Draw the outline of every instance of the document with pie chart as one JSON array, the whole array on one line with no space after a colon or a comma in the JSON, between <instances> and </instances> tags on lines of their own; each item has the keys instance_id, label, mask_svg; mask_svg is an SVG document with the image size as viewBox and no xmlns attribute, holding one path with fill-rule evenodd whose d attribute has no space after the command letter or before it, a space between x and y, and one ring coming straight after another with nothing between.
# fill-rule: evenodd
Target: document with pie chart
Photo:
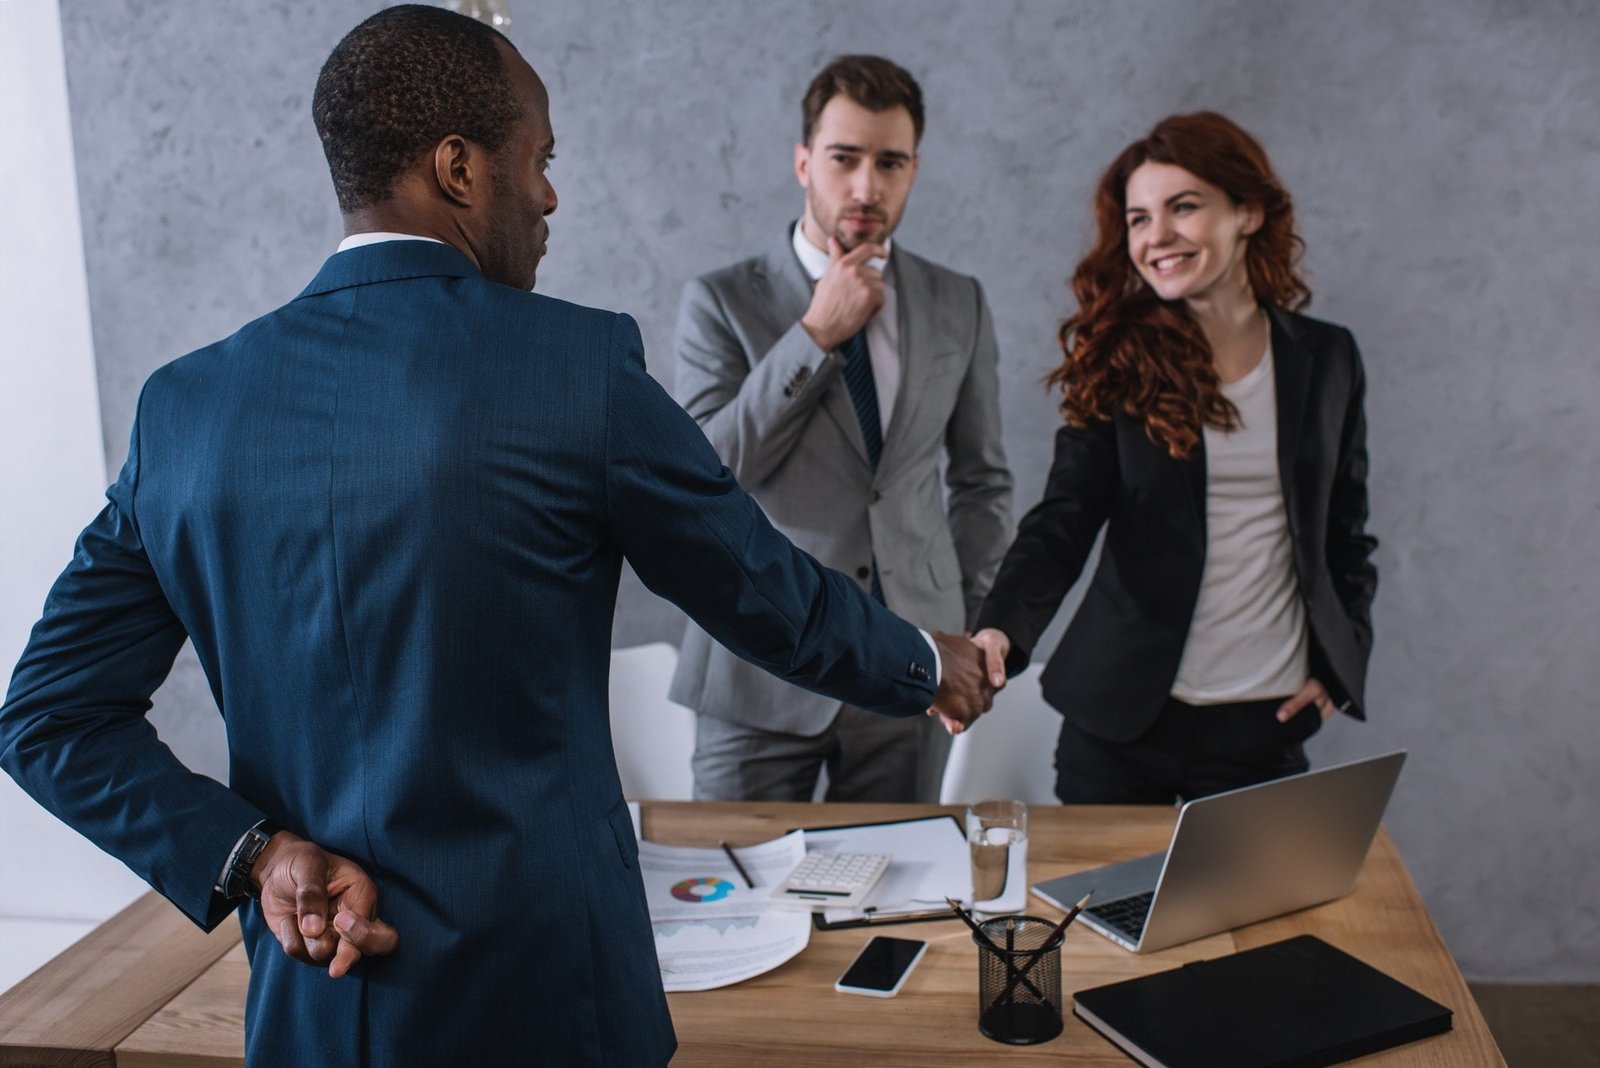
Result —
<instances>
[{"instance_id":1,"label":"document with pie chart","mask_svg":"<svg viewBox=\"0 0 1600 1068\"><path fill-rule=\"evenodd\" d=\"M752 891L721 848L676 847L640 841L639 858L664 986L669 991L698 990L725 986L767 972L793 957L808 945L811 930L810 913L773 907L762 888L778 884L805 854L804 833L797 831L767 843L736 847L737 857L758 887Z\"/></svg>"}]
</instances>

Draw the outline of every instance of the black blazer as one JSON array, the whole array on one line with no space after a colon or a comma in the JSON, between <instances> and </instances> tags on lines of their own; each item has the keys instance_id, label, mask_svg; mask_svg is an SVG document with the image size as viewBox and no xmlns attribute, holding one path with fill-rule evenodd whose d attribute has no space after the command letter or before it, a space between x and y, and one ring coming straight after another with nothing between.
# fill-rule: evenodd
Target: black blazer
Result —
<instances>
[{"instance_id":1,"label":"black blazer","mask_svg":"<svg viewBox=\"0 0 1600 1068\"><path fill-rule=\"evenodd\" d=\"M1023 519L975 625L998 628L1011 639L1008 674L1026 669L1034 645L1080 574L1101 526L1107 529L1099 566L1065 637L1046 665L1041 681L1045 699L1085 731L1114 742L1133 741L1157 719L1174 681L1199 592L1206 548L1206 472L1203 442L1189 461L1174 460L1147 436L1142 423L1118 412L1109 423L1058 430L1054 460L1043 498ZM1269 307L1276 380L1279 461L1296 575L1308 622L1311 672L1350 715L1364 719L1364 680L1372 639L1370 610L1378 579L1370 557L1377 543L1365 530L1368 513L1363 370L1355 340L1345 328Z\"/></svg>"}]
</instances>

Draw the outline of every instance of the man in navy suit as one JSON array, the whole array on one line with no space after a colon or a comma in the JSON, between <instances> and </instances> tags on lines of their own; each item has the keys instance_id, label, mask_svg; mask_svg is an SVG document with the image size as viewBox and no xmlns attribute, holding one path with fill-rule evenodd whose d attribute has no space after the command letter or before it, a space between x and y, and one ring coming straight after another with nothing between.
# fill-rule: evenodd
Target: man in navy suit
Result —
<instances>
[{"instance_id":1,"label":"man in navy suit","mask_svg":"<svg viewBox=\"0 0 1600 1068\"><path fill-rule=\"evenodd\" d=\"M340 42L320 75L313 108L345 219L346 241L296 300L154 373L140 397L126 465L49 597L0 713L0 762L36 799L126 863L204 928L239 910L252 969L245 1042L251 1064L664 1064L675 1047L605 716L609 638L621 560L741 655L790 680L880 714L941 713L954 731L980 715L989 699L977 650L964 639L920 633L778 535L716 457L697 426L646 374L632 319L529 294L557 200L545 172L554 151L545 90L533 71L498 33L437 9L409 5L378 13ZM191 773L159 742L143 714L184 639L192 640L228 729L230 785Z\"/></svg>"}]
</instances>

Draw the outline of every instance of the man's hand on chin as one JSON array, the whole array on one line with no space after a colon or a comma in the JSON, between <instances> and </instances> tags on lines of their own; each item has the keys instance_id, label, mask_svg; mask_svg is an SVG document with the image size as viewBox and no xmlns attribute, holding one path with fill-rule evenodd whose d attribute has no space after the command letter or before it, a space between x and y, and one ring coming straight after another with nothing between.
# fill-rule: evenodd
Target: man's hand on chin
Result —
<instances>
[{"instance_id":1,"label":"man's hand on chin","mask_svg":"<svg viewBox=\"0 0 1600 1068\"><path fill-rule=\"evenodd\" d=\"M250 873L260 892L260 905L267 924L290 958L309 964L328 962L328 974L335 979L343 976L364 955L386 955L399 943L396 930L376 917L377 890L374 883L358 864L286 831L279 831L265 847Z\"/></svg>"},{"instance_id":2,"label":"man's hand on chin","mask_svg":"<svg viewBox=\"0 0 1600 1068\"><path fill-rule=\"evenodd\" d=\"M930 635L936 644L940 659L940 685L933 704L928 710L929 715L939 715L949 733L958 735L992 707L994 688L990 681L984 652L965 636L934 632Z\"/></svg>"}]
</instances>

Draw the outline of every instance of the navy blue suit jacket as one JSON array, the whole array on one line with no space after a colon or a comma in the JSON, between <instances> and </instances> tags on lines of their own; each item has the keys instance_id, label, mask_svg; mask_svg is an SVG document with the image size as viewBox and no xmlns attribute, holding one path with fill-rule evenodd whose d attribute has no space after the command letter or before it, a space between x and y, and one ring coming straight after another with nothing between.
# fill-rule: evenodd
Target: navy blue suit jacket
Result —
<instances>
[{"instance_id":1,"label":"navy blue suit jacket","mask_svg":"<svg viewBox=\"0 0 1600 1068\"><path fill-rule=\"evenodd\" d=\"M675 1047L608 730L607 669L615 596L624 556L646 583L743 656L794 682L879 713L919 714L933 699L931 652L918 632L779 536L714 455L699 427L647 376L633 320L497 285L445 245L406 240L336 253L300 297L217 343L159 369L144 386L125 468L51 593L0 713L0 764L43 804L127 864L205 928L229 911L212 886L235 840L262 816L358 861L378 883L381 915L401 932L399 948L337 981L282 954L252 902L240 912L252 966L246 1030L252 1064L662 1064ZM226 723L231 763L228 787L185 769L156 737L144 714L185 638L192 640Z\"/></svg>"}]
</instances>

